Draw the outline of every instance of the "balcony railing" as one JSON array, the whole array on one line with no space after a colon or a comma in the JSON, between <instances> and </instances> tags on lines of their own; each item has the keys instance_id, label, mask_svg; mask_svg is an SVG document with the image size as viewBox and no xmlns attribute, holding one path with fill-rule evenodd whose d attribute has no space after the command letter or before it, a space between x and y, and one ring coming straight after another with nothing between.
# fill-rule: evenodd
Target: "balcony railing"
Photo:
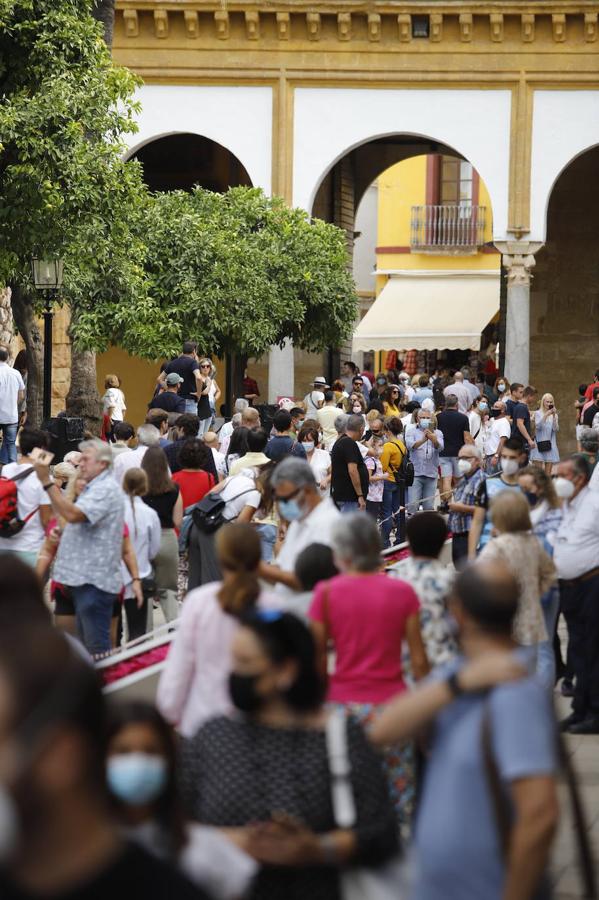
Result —
<instances>
[{"instance_id":1,"label":"balcony railing","mask_svg":"<svg viewBox=\"0 0 599 900\"><path fill-rule=\"evenodd\" d=\"M411 227L411 249L418 252L439 253L475 253L484 242L485 219L486 207L480 206L434 205L412 206Z\"/></svg>"}]
</instances>

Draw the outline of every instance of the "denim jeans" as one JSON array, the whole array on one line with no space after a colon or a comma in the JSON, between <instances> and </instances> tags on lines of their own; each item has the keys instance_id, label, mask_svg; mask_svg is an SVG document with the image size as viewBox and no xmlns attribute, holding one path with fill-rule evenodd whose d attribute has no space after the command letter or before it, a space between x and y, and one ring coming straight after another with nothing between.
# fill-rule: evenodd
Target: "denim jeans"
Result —
<instances>
[{"instance_id":1,"label":"denim jeans","mask_svg":"<svg viewBox=\"0 0 599 900\"><path fill-rule=\"evenodd\" d=\"M339 510L342 514L346 513L350 513L359 511L359 506L358 501L341 501L337 504Z\"/></svg>"},{"instance_id":2,"label":"denim jeans","mask_svg":"<svg viewBox=\"0 0 599 900\"><path fill-rule=\"evenodd\" d=\"M255 527L260 538L262 560L267 563L271 563L274 556L274 547L277 536L277 529L276 525L267 523L260 523Z\"/></svg>"},{"instance_id":3,"label":"denim jeans","mask_svg":"<svg viewBox=\"0 0 599 900\"><path fill-rule=\"evenodd\" d=\"M0 450L0 464L3 464L17 461L16 439L18 431L18 424L0 424L0 429L3 435L2 444Z\"/></svg>"},{"instance_id":4,"label":"denim jeans","mask_svg":"<svg viewBox=\"0 0 599 900\"><path fill-rule=\"evenodd\" d=\"M89 653L93 656L109 653L112 649L110 629L113 606L117 595L106 592L91 584L85 584L71 587L75 608L77 628L80 637Z\"/></svg>"},{"instance_id":5,"label":"denim jeans","mask_svg":"<svg viewBox=\"0 0 599 900\"><path fill-rule=\"evenodd\" d=\"M397 516L400 504L400 500L399 485L395 482L384 480L383 485L382 516L381 530L383 541L383 547L388 548L390 544L390 534L394 526L398 524L395 520Z\"/></svg>"},{"instance_id":6,"label":"denim jeans","mask_svg":"<svg viewBox=\"0 0 599 900\"><path fill-rule=\"evenodd\" d=\"M423 476L415 476L413 485L410 490L410 514L415 514L418 510L421 501L423 510L433 510L434 500L436 490L437 480L435 477Z\"/></svg>"},{"instance_id":7,"label":"denim jeans","mask_svg":"<svg viewBox=\"0 0 599 900\"><path fill-rule=\"evenodd\" d=\"M198 403L197 399L184 399L185 407L185 413L190 414L197 415L198 407Z\"/></svg>"},{"instance_id":8,"label":"denim jeans","mask_svg":"<svg viewBox=\"0 0 599 900\"><path fill-rule=\"evenodd\" d=\"M556 678L556 669L553 640L559 608L559 589L555 586L547 591L541 599L542 608L548 639L538 644L537 667L537 674L549 691L553 691Z\"/></svg>"},{"instance_id":9,"label":"denim jeans","mask_svg":"<svg viewBox=\"0 0 599 900\"><path fill-rule=\"evenodd\" d=\"M208 431L209 431L211 427L214 420L213 415L209 418L200 420L199 424L199 428L198 435L200 436L204 435Z\"/></svg>"}]
</instances>

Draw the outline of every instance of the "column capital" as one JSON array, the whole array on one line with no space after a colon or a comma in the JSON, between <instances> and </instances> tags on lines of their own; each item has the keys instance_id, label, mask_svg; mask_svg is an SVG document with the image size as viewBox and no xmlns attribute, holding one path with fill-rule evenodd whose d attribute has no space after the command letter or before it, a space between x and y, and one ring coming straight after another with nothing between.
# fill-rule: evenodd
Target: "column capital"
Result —
<instances>
[{"instance_id":1,"label":"column capital","mask_svg":"<svg viewBox=\"0 0 599 900\"><path fill-rule=\"evenodd\" d=\"M544 245L540 242L518 241L496 241L495 245L502 255L502 263L507 271L507 280L509 285L520 285L529 286L532 278L531 270L536 264L535 255Z\"/></svg>"}]
</instances>

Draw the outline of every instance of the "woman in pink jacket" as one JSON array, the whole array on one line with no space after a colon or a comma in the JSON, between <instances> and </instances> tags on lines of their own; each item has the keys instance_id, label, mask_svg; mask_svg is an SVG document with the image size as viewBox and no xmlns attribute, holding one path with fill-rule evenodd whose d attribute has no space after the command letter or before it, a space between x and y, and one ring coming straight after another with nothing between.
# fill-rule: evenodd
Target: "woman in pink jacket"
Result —
<instances>
[{"instance_id":1,"label":"woman in pink jacket","mask_svg":"<svg viewBox=\"0 0 599 900\"><path fill-rule=\"evenodd\" d=\"M216 549L223 578L222 582L212 582L191 591L185 599L177 632L171 646L158 687L157 705L161 713L185 737L191 737L208 718L230 712L232 708L228 691L228 679L231 668L231 644L240 617L255 606L280 608L280 598L261 590L257 574L261 556L260 540L255 528L247 524L232 523L221 528L216 537Z\"/></svg>"}]
</instances>

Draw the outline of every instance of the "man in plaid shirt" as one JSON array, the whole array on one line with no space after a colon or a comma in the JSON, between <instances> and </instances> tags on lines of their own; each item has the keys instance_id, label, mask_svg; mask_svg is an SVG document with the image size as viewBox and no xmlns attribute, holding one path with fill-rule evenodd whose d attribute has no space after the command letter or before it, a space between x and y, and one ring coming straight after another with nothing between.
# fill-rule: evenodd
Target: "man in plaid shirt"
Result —
<instances>
[{"instance_id":1,"label":"man in plaid shirt","mask_svg":"<svg viewBox=\"0 0 599 900\"><path fill-rule=\"evenodd\" d=\"M468 533L471 528L475 497L482 481L487 477L482 469L482 451L477 447L471 444L465 444L458 452L458 466L461 476L454 491L453 500L448 504L450 513L447 526L452 534L452 556L455 567L459 570L464 567L468 556Z\"/></svg>"}]
</instances>

